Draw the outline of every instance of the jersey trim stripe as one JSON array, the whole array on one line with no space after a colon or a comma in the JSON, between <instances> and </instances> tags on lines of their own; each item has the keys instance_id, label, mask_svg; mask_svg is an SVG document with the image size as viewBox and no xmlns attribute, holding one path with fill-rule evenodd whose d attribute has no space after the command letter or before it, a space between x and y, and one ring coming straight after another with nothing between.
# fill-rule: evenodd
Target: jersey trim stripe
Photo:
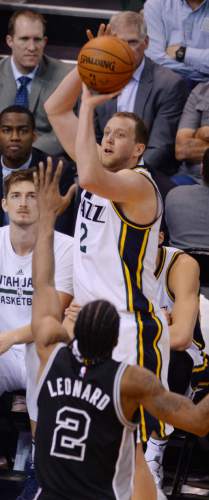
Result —
<instances>
[{"instance_id":1,"label":"jersey trim stripe","mask_svg":"<svg viewBox=\"0 0 209 500\"><path fill-rule=\"evenodd\" d=\"M156 321L158 327L157 334L155 338L153 343L154 349L156 353L157 361L157 366L156 375L160 380L161 374L162 364L162 360L161 353L157 345L160 338L162 334L162 328L163 330L162 324L158 317L155 315L152 303L150 302L149 301L151 313L151 315L155 322Z\"/></svg>"},{"instance_id":2,"label":"jersey trim stripe","mask_svg":"<svg viewBox=\"0 0 209 500\"><path fill-rule=\"evenodd\" d=\"M142 291L142 278L144 267L144 261L146 257L146 251L150 232L150 228L133 235L134 230L125 223L121 223L119 239L118 245L126 291L126 306L128 311L133 313L138 310L149 311L149 305L147 300Z\"/></svg>"},{"instance_id":3,"label":"jersey trim stripe","mask_svg":"<svg viewBox=\"0 0 209 500\"><path fill-rule=\"evenodd\" d=\"M165 247L161 247L160 258L159 264L155 272L155 277L158 279L160 276L164 266L166 257L166 249Z\"/></svg>"},{"instance_id":4,"label":"jersey trim stripe","mask_svg":"<svg viewBox=\"0 0 209 500\"><path fill-rule=\"evenodd\" d=\"M143 261L147 246L149 234L150 232L148 228L145 232L139 255L138 259L138 263L136 275L136 280L137 284L140 289L142 288L142 279L143 265Z\"/></svg>"},{"instance_id":5,"label":"jersey trim stripe","mask_svg":"<svg viewBox=\"0 0 209 500\"><path fill-rule=\"evenodd\" d=\"M141 316L140 311L135 311L135 316L137 328L137 364L142 367L144 366L144 354L143 335L143 322Z\"/></svg>"},{"instance_id":6,"label":"jersey trim stripe","mask_svg":"<svg viewBox=\"0 0 209 500\"><path fill-rule=\"evenodd\" d=\"M126 218L124 214L120 211L118 207L116 207L115 203L112 201L110 201L112 207L120 219L129 226L140 231L140 230L151 229L155 222L161 217L161 212L160 215L156 218L155 218L153 222L148 224L146 224L144 225L131 222L130 220Z\"/></svg>"},{"instance_id":7,"label":"jersey trim stripe","mask_svg":"<svg viewBox=\"0 0 209 500\"><path fill-rule=\"evenodd\" d=\"M208 361L207 356L205 352L202 352L203 358L203 364L193 367L192 373L193 372L200 372L204 370L208 365ZM208 384L206 385L209 385L209 381Z\"/></svg>"},{"instance_id":8,"label":"jersey trim stripe","mask_svg":"<svg viewBox=\"0 0 209 500\"><path fill-rule=\"evenodd\" d=\"M115 378L113 390L113 400L114 406L118 419L122 424L123 425L127 427L132 431L136 430L137 425L130 421L126 419L126 418L123 412L121 404L121 380L124 373L128 366L126 363L121 363L118 368Z\"/></svg>"},{"instance_id":9,"label":"jersey trim stripe","mask_svg":"<svg viewBox=\"0 0 209 500\"><path fill-rule=\"evenodd\" d=\"M153 329L153 333L154 337L152 340L152 346L155 353L155 367L152 367L152 370L160 380L161 379L162 363L162 359L161 352L158 346L158 343L160 339L162 334L163 328L162 324L160 320L155 314L153 305L149 300L149 312L152 319L152 325L150 322L150 337ZM138 339L137 351L138 359L137 359L139 366L145 366L144 356L145 358L144 344L144 340L143 317L138 310L135 315L137 325ZM145 415L143 407L140 405L139 412L140 410L140 427L141 441L146 442L149 436L148 435ZM159 431L161 438L165 437L165 424L159 420ZM155 330L157 326L157 331Z\"/></svg>"},{"instance_id":10,"label":"jersey trim stripe","mask_svg":"<svg viewBox=\"0 0 209 500\"><path fill-rule=\"evenodd\" d=\"M131 283L130 273L128 268L123 258L124 252L125 242L127 234L127 224L121 224L121 229L119 237L119 254L121 258L121 261L126 291L126 296L127 310L131 312L133 312L133 299Z\"/></svg>"},{"instance_id":11,"label":"jersey trim stripe","mask_svg":"<svg viewBox=\"0 0 209 500\"><path fill-rule=\"evenodd\" d=\"M192 343L194 343L201 351L203 348L202 344L193 338Z\"/></svg>"},{"instance_id":12,"label":"jersey trim stripe","mask_svg":"<svg viewBox=\"0 0 209 500\"><path fill-rule=\"evenodd\" d=\"M143 332L143 322L141 316L140 311L136 311L135 314L136 323L137 327L137 334L138 332L137 339L137 362L141 368L144 366L144 353ZM146 423L145 419L144 410L142 405L139 406L140 420L140 432L142 441L147 441Z\"/></svg>"},{"instance_id":13,"label":"jersey trim stripe","mask_svg":"<svg viewBox=\"0 0 209 500\"><path fill-rule=\"evenodd\" d=\"M166 282L166 290L169 297L174 303L175 299L175 296L171 290L170 291L169 284L169 274L171 270L172 267L177 259L183 252L179 251L176 251L173 255L166 271L165 284Z\"/></svg>"},{"instance_id":14,"label":"jersey trim stripe","mask_svg":"<svg viewBox=\"0 0 209 500\"><path fill-rule=\"evenodd\" d=\"M151 309L152 307L152 311L151 313L153 318L156 322L158 326L158 331L153 343L157 358L157 364L156 375L160 380L161 378L162 362L162 358L160 349L158 347L158 341L159 341L162 334L163 328L162 324L158 317L156 316L154 312L153 306L150 302ZM165 423L160 420L159 419L160 433L160 434L162 438L166 436L165 431Z\"/></svg>"},{"instance_id":15,"label":"jersey trim stripe","mask_svg":"<svg viewBox=\"0 0 209 500\"><path fill-rule=\"evenodd\" d=\"M130 500L133 488L133 484L135 467L134 468L135 460L135 452L134 437L133 433L129 431L127 427L124 427L118 457L115 467L115 472L112 484L113 491L115 495L115 500ZM127 465L129 465L130 477L129 487L128 492L126 485L124 481L125 476L127 473Z\"/></svg>"}]
</instances>

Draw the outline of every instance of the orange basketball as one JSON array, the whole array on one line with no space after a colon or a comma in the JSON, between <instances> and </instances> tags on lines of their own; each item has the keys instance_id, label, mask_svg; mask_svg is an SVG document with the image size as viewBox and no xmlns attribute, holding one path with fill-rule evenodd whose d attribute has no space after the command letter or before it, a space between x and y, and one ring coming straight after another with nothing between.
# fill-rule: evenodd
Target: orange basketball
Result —
<instances>
[{"instance_id":1,"label":"orange basketball","mask_svg":"<svg viewBox=\"0 0 209 500\"><path fill-rule=\"evenodd\" d=\"M134 54L128 44L116 37L110 36L103 36L94 38L89 41L82 47L78 56L78 71L83 82L90 88L100 93L108 93L117 91L123 88L129 81L135 69L136 65Z\"/></svg>"}]
</instances>

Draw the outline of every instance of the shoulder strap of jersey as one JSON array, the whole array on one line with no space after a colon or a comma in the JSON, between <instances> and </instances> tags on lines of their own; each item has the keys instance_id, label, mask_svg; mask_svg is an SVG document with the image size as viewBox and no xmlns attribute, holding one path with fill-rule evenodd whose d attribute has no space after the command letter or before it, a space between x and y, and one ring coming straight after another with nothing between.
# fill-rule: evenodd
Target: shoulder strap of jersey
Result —
<instances>
[{"instance_id":1,"label":"shoulder strap of jersey","mask_svg":"<svg viewBox=\"0 0 209 500\"><path fill-rule=\"evenodd\" d=\"M180 255L184 253L180 250L178 250L174 252L171 259L166 271L165 281L165 285L167 293L170 299L174 302L175 300L175 296L171 290L169 286L169 274L174 264L179 256Z\"/></svg>"}]
</instances>

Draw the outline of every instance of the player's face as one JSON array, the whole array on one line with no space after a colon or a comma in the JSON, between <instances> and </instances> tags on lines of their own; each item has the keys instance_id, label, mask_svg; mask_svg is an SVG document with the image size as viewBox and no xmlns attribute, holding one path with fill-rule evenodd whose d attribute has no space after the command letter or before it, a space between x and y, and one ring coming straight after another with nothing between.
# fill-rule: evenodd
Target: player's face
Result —
<instances>
[{"instance_id":1,"label":"player's face","mask_svg":"<svg viewBox=\"0 0 209 500\"><path fill-rule=\"evenodd\" d=\"M130 168L135 166L137 162L139 155L139 145L135 141L135 125L134 121L128 118L118 117L114 117L109 120L104 130L103 140L101 146L101 160L104 167L116 172L125 168Z\"/></svg>"},{"instance_id":2,"label":"player's face","mask_svg":"<svg viewBox=\"0 0 209 500\"><path fill-rule=\"evenodd\" d=\"M22 15L17 18L15 24L15 30L13 35L7 35L7 43L11 50L13 55L14 61L18 69L21 73L26 74L33 70L40 62L47 40L43 32L43 26L40 20L36 20L31 19L26 16Z\"/></svg>"},{"instance_id":3,"label":"player's face","mask_svg":"<svg viewBox=\"0 0 209 500\"><path fill-rule=\"evenodd\" d=\"M3 199L3 208L8 214L10 221L14 224L22 227L31 225L37 222L39 216L37 200L37 195L35 191L35 188L33 183L29 181L22 181L11 185L9 192L6 199Z\"/></svg>"},{"instance_id":4,"label":"player's face","mask_svg":"<svg viewBox=\"0 0 209 500\"><path fill-rule=\"evenodd\" d=\"M141 63L144 56L144 52L148 45L148 40L147 36L143 41L140 37L139 34L137 27L122 24L118 24L117 28L111 30L111 33L115 36L128 43L131 49L133 50L136 61L136 65L137 67Z\"/></svg>"},{"instance_id":5,"label":"player's face","mask_svg":"<svg viewBox=\"0 0 209 500\"><path fill-rule=\"evenodd\" d=\"M3 157L3 160L6 166L10 168L16 168L26 162L29 157L31 153L32 144L35 138L35 134L33 130L27 114L19 113L5 113L2 117L0 125L0 146Z\"/></svg>"}]
</instances>

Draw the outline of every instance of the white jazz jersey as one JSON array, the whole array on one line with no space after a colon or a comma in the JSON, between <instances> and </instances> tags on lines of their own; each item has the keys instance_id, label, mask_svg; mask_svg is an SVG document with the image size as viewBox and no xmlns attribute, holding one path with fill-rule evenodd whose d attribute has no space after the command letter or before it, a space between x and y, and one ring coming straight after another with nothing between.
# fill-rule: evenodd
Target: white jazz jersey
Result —
<instances>
[{"instance_id":1,"label":"white jazz jersey","mask_svg":"<svg viewBox=\"0 0 209 500\"><path fill-rule=\"evenodd\" d=\"M127 220L115 204L109 200L83 190L76 226L74 248L74 289L75 297L79 304L83 305L88 301L93 300L98 297L106 299L113 303L119 312L133 312L139 309L147 310L147 302L142 299L145 297L156 306L155 301L155 285L154 274L158 243L158 238L162 209L162 204L160 196L156 188L158 200L158 212L157 217L153 224L140 226ZM146 175L154 185L151 177L144 169L138 168L139 175Z\"/></svg>"},{"instance_id":2,"label":"white jazz jersey","mask_svg":"<svg viewBox=\"0 0 209 500\"><path fill-rule=\"evenodd\" d=\"M23 256L17 255L14 251L10 239L10 225L0 228L0 331L8 331L31 323L31 318L33 287L32 284L32 252ZM56 289L61 292L73 295L73 274L72 270L73 264L73 238L55 231L54 240L55 266L55 279ZM33 408L33 397L39 365L39 359L36 352L35 344L27 344L26 353L27 389L27 403L30 416L35 421L37 410ZM12 350L25 351L25 344L17 344L11 347Z\"/></svg>"},{"instance_id":3,"label":"white jazz jersey","mask_svg":"<svg viewBox=\"0 0 209 500\"><path fill-rule=\"evenodd\" d=\"M77 218L74 240L74 295L77 302L82 305L92 300L99 299L105 299L114 304L120 315L120 327L119 342L113 353L114 359L150 368L166 385L169 356L169 338L167 324L156 300L157 284L154 274L158 245L158 240L162 211L162 201L157 188L150 175L145 169L136 167L137 175L145 175L150 182L154 185L158 202L157 216L151 225L140 225L127 220L114 202L83 190Z\"/></svg>"}]
</instances>

